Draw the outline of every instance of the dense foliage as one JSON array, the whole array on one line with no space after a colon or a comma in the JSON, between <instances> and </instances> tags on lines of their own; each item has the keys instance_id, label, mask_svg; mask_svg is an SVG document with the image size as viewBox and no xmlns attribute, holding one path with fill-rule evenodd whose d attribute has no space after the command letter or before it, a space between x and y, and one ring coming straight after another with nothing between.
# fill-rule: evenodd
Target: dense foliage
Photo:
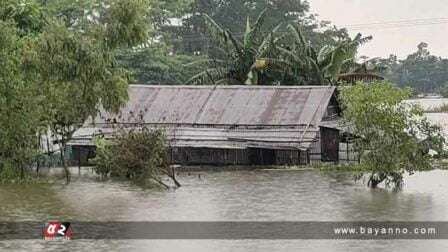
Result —
<instances>
[{"instance_id":1,"label":"dense foliage","mask_svg":"<svg viewBox=\"0 0 448 252\"><path fill-rule=\"evenodd\" d=\"M448 60L431 54L428 48L428 44L423 42L419 44L416 52L409 55L404 60L398 60L396 55L392 55L386 59L376 59L376 64L379 66L386 67L386 71L384 71L384 75L389 79L401 87L409 86L415 89L419 92L428 93L442 93L448 80Z\"/></svg>"},{"instance_id":2,"label":"dense foliage","mask_svg":"<svg viewBox=\"0 0 448 252\"><path fill-rule=\"evenodd\" d=\"M284 29L288 23L294 23L300 25L306 34L312 39L313 43L323 45L330 44L342 38L347 38L347 34L346 30L336 28L327 21L319 21L316 16L309 13L310 6L308 1L298 0L286 0L278 1L256 0L192 0L190 1L183 1L189 3L187 7L171 16L177 20L177 24L167 23L161 27L163 31L167 31L166 40L179 39L176 44L176 49L187 53L193 53L208 54L213 52L216 48L209 45L209 31L204 17L208 16L214 19L218 23L241 37L246 28L246 20L248 17L252 20L256 19L260 12L267 9L270 14L266 16L264 32L269 32L281 23ZM161 2L173 2L173 0Z\"/></svg>"},{"instance_id":3,"label":"dense foliage","mask_svg":"<svg viewBox=\"0 0 448 252\"><path fill-rule=\"evenodd\" d=\"M95 114L99 105L110 111L117 111L127 99L128 81L128 74L124 69L117 67L115 60L115 50L137 46L147 41L149 28L145 17L148 6L145 0L74 1L70 1L42 0L29 1L9 0L0 3L0 24L3 28L0 42L1 58L0 87L3 91L0 100L4 105L1 109L3 125L0 138L0 163L3 171L8 167L12 167L9 172L13 176L17 175L18 168L23 176L22 166L28 165L38 149L37 139L41 132L50 129L60 148L64 150L73 133L84 123L88 116ZM60 151L67 181L71 178L65 163L64 151Z\"/></svg>"},{"instance_id":4,"label":"dense foliage","mask_svg":"<svg viewBox=\"0 0 448 252\"><path fill-rule=\"evenodd\" d=\"M447 98L448 98L448 80L447 83L443 86L441 87L439 91L440 95L442 95L442 97Z\"/></svg>"},{"instance_id":5,"label":"dense foliage","mask_svg":"<svg viewBox=\"0 0 448 252\"><path fill-rule=\"evenodd\" d=\"M43 124L41 117L43 110L42 102L44 101L44 97L39 94L39 87L38 83L28 81L28 76L21 69L25 52L26 54L28 40L19 36L20 31L12 21L4 21L0 20L0 29L2 33L0 36L0 140L0 177L23 177L25 168L37 153L37 137L36 133Z\"/></svg>"},{"instance_id":6,"label":"dense foliage","mask_svg":"<svg viewBox=\"0 0 448 252\"><path fill-rule=\"evenodd\" d=\"M124 68L130 70L130 82L138 84L163 85L172 85L181 84L187 81L186 80L201 70L197 67L191 66L186 66L191 62L201 58L183 54L173 54L171 47L161 44L130 50L123 50L117 53L116 57L119 65Z\"/></svg>"},{"instance_id":7,"label":"dense foliage","mask_svg":"<svg viewBox=\"0 0 448 252\"><path fill-rule=\"evenodd\" d=\"M318 48L307 39L298 25L288 24L289 33L277 34L279 26L275 27L266 37L262 31L268 9L264 10L252 24L248 18L246 24L246 29L241 39L227 29L223 27L210 17L206 16L207 22L216 48L219 48L219 53L210 54L208 59L202 59L192 63L192 65L202 65L203 70L186 82L192 84L233 84L240 85L244 84L253 85L315 85L336 84L340 73L349 70L351 65L355 62L355 57L358 47L362 44L369 41L371 37L362 37L360 33L353 39L347 39Z\"/></svg>"},{"instance_id":8,"label":"dense foliage","mask_svg":"<svg viewBox=\"0 0 448 252\"><path fill-rule=\"evenodd\" d=\"M177 187L181 185L175 179L175 175L166 164L167 149L168 147L162 130L149 130L145 129L135 130L121 131L116 134L114 140L106 140L103 138L96 138L95 142L97 149L97 156L91 161L95 166L94 171L101 176L124 177L130 179L141 181L152 180L165 187L170 187L163 182L160 175L169 175L174 181Z\"/></svg>"},{"instance_id":9,"label":"dense foliage","mask_svg":"<svg viewBox=\"0 0 448 252\"><path fill-rule=\"evenodd\" d=\"M162 1L150 1L151 5L149 18L153 25L150 30L153 38L146 45L131 52L120 53L120 65L130 70L132 80L139 83L160 84L183 84L190 78L196 75L201 76L205 68L197 64L186 64L208 58L213 59L219 64L222 57L227 57L217 36L216 31L217 26L210 26L211 20L230 33L234 40L242 40L247 32L247 18L254 22L262 11L266 10L266 14L253 33L262 40L267 39L271 31L275 29L278 34L278 43L292 44L295 39L291 36L282 36L290 32L286 25L292 23L298 25L317 50L326 45L332 45L349 37L346 30L336 28L326 21L319 21L316 15L309 14L309 2L300 0L276 1L257 0L241 1L227 0L223 1L209 0L164 0ZM253 63L253 59L243 59L243 65L236 66L236 77L241 77L238 83L245 83L249 69ZM274 73L270 73L268 77L260 75L260 79L267 78L276 80L282 76L281 70ZM260 54L253 51L244 51L251 55ZM245 49L253 45L254 41L250 41ZM213 63L203 61L204 63L209 65ZM198 83L197 80L186 83ZM228 64L234 63L229 59ZM214 69L212 74L217 74Z\"/></svg>"},{"instance_id":10,"label":"dense foliage","mask_svg":"<svg viewBox=\"0 0 448 252\"><path fill-rule=\"evenodd\" d=\"M401 186L404 172L412 173L418 171L431 169L431 150L435 151L440 155L443 150L444 141L441 130L438 126L431 124L427 119L423 117L421 108L414 104L403 102L410 94L410 89L401 89L388 82L380 82L368 84L359 83L349 87L342 88L341 95L341 101L343 105L343 118L355 135L359 137L355 140L354 147L359 154L362 161L362 174L368 175L368 186L375 187L384 180L387 184Z\"/></svg>"}]
</instances>

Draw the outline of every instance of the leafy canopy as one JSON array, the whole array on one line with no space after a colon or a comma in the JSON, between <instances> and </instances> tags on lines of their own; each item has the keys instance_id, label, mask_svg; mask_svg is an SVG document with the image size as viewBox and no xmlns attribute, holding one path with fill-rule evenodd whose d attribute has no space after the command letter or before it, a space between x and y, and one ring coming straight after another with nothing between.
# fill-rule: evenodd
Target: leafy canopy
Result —
<instances>
[{"instance_id":1,"label":"leafy canopy","mask_svg":"<svg viewBox=\"0 0 448 252\"><path fill-rule=\"evenodd\" d=\"M411 174L414 172L431 169L431 159L430 150L434 150L440 154L443 150L444 140L440 127L432 124L423 116L421 107L403 101L411 95L411 90L399 88L390 83L384 82L368 83L362 83L342 88L340 97L343 107L343 119L349 126L357 137L354 143L355 150L359 153L362 163L362 174L368 174L368 185L374 187L383 181L399 186L403 183L403 175L406 171Z\"/></svg>"},{"instance_id":2,"label":"leafy canopy","mask_svg":"<svg viewBox=\"0 0 448 252\"><path fill-rule=\"evenodd\" d=\"M209 58L196 61L190 65L201 65L204 69L186 82L190 84L221 84L276 85L319 85L336 84L340 73L348 71L355 60L356 53L359 46L371 40L371 37L362 37L361 33L352 39L347 39L337 42L333 45L327 45L318 50L304 35L300 27L295 24L288 24L289 33L278 33L279 25L272 30L269 34L265 34L262 29L268 10L264 10L252 24L248 18L246 22L246 30L240 39L228 29L224 28L210 17L206 16L207 23L212 37L212 45L216 48L216 52L209 55ZM286 41L292 41L289 45Z\"/></svg>"},{"instance_id":3,"label":"leafy canopy","mask_svg":"<svg viewBox=\"0 0 448 252\"><path fill-rule=\"evenodd\" d=\"M39 87L37 83L29 82L29 78L22 70L23 56L27 50L28 39L20 37L21 32L16 27L14 22L0 20L0 29L2 33L0 36L0 177L24 177L24 168L30 162L37 153L36 132L44 126L41 117L43 110L42 104L44 97L39 94Z\"/></svg>"},{"instance_id":4,"label":"leafy canopy","mask_svg":"<svg viewBox=\"0 0 448 252\"><path fill-rule=\"evenodd\" d=\"M37 140L42 131L51 130L60 148L64 150L74 131L83 125L88 116L95 114L100 105L108 111L117 111L127 101L128 72L116 65L115 50L125 48L135 47L147 41L149 27L146 13L149 8L147 0L114 0L100 1L96 0L64 1L65 5L55 0L8 0L0 2L0 22L5 33L1 36L2 64L0 83L5 92L1 94L5 116L0 121L12 129L0 137L2 142L16 143L25 154L12 151L10 145L0 146L0 158L6 157L10 160L17 160L21 167L30 161L28 157L38 150ZM12 122L13 115L16 119L22 118L16 127ZM65 169L64 154L63 150L61 156ZM69 181L68 169L64 170Z\"/></svg>"}]
</instances>

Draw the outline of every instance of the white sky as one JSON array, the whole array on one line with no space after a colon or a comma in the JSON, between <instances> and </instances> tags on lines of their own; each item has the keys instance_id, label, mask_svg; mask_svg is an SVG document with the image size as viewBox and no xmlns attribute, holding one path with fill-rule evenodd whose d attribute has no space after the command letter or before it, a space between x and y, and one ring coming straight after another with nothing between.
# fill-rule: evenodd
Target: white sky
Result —
<instances>
[{"instance_id":1,"label":"white sky","mask_svg":"<svg viewBox=\"0 0 448 252\"><path fill-rule=\"evenodd\" d=\"M422 19L435 18L448 18L448 0L309 0L311 7L311 13L315 13L319 15L321 20L328 20L338 26L344 26L369 23ZM374 39L359 50L359 55L366 55L370 57L387 57L391 54L396 54L400 58L404 58L409 54L417 50L417 45L421 42L428 42L430 53L448 58L448 23L441 24L407 27L371 30L349 31L352 36L359 32L365 35L372 35Z\"/></svg>"}]
</instances>

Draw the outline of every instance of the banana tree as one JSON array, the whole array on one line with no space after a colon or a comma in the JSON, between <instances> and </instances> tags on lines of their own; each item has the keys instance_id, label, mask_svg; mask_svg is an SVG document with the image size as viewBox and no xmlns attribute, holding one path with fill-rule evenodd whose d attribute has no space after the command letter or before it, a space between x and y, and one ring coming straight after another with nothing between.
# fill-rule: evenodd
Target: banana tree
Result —
<instances>
[{"instance_id":1,"label":"banana tree","mask_svg":"<svg viewBox=\"0 0 448 252\"><path fill-rule=\"evenodd\" d=\"M280 37L275 37L275 33L280 26L275 27L268 36L263 35L262 28L265 16L265 9L257 18L255 22L251 24L250 19L247 19L245 32L240 36L231 33L230 30L223 28L209 16L205 16L207 25L216 46L220 53L214 57L200 60L187 64L187 66L200 65L204 70L187 80L185 84L204 84L227 85L257 84L264 82L264 84L271 84L272 80L264 75L265 79L261 81L257 73L253 74L252 69L257 66L262 67L257 59L269 58L274 55L275 43Z\"/></svg>"},{"instance_id":2,"label":"banana tree","mask_svg":"<svg viewBox=\"0 0 448 252\"><path fill-rule=\"evenodd\" d=\"M298 25L293 24L289 24L288 27L295 39L290 48L276 47L286 65L290 68L285 75L285 79L282 80L283 84L290 84L286 82L292 82L296 84L309 85L335 85L338 80L338 76L351 66L354 61L359 46L371 40L371 36L367 37L363 37L360 33L352 39L341 41L333 45L328 45L324 46L318 50L306 40Z\"/></svg>"}]
</instances>

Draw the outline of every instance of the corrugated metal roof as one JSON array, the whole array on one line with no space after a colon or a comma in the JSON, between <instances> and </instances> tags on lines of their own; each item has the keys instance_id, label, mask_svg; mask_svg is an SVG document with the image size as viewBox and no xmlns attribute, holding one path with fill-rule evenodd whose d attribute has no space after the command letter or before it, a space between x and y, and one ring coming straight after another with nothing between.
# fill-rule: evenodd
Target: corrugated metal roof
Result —
<instances>
[{"instance_id":1,"label":"corrugated metal roof","mask_svg":"<svg viewBox=\"0 0 448 252\"><path fill-rule=\"evenodd\" d=\"M246 148L253 147L279 149L307 149L316 137L321 122L331 98L335 92L335 87L325 86L166 86L130 85L129 102L121 111L119 115L115 115L103 112L95 120L94 124L88 122L87 126L76 132L70 145L91 145L91 135L100 131L107 136L113 132L110 122L115 120L120 123L137 123L143 121L145 126L149 128L162 125L166 130L167 137L174 146L185 147L236 148Z\"/></svg>"},{"instance_id":2,"label":"corrugated metal roof","mask_svg":"<svg viewBox=\"0 0 448 252\"><path fill-rule=\"evenodd\" d=\"M178 127L168 126L163 128L167 138L172 146L181 147L197 147L220 148L229 148L229 146L236 148L244 148L253 147L279 149L307 149L313 141L316 136L317 130L313 128L306 129L304 126L291 128L244 129L234 129L206 127L197 128L191 127ZM100 128L86 127L77 131L74 135L72 140L68 145L93 145L91 139L93 135L102 135L106 138L113 138L114 128ZM145 126L145 128L151 129L162 128L158 126Z\"/></svg>"},{"instance_id":3,"label":"corrugated metal roof","mask_svg":"<svg viewBox=\"0 0 448 252\"><path fill-rule=\"evenodd\" d=\"M131 113L136 116L141 113L146 123L169 123L192 124L225 125L318 125L325 111L327 105L334 92L335 87L325 86L166 86L130 85L130 100L121 113L121 119L128 119L132 117ZM111 119L119 116L102 112L103 118L97 117L95 123L104 123L105 118Z\"/></svg>"}]
</instances>

